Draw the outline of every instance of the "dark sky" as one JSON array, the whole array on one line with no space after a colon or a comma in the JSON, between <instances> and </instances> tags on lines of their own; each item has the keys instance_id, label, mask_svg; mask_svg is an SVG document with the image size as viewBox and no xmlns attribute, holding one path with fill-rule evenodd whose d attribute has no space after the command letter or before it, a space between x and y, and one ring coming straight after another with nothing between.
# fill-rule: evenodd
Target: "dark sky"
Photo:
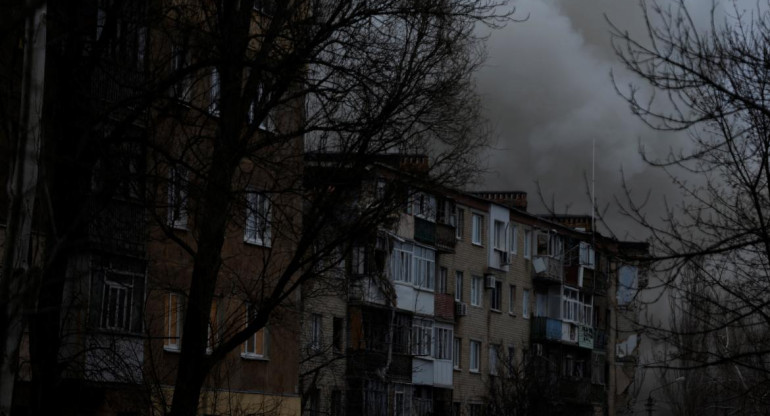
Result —
<instances>
[{"instance_id":1,"label":"dark sky","mask_svg":"<svg viewBox=\"0 0 770 416\"><path fill-rule=\"evenodd\" d=\"M595 139L595 176L597 205L603 207L621 192L621 168L636 195L640 197L651 192L650 215L660 216L663 196L675 201L677 192L663 172L647 167L639 154L640 143L653 155L664 156L671 148L678 149L687 144L686 136L656 132L643 125L630 111L629 107L615 91L609 75L612 70L619 85L624 88L630 82L641 83L625 72L611 48L609 30L605 15L618 26L640 36L646 34L638 0L513 0L517 18L527 17L526 21L509 23L505 28L492 33L487 43L488 59L477 76L477 85L487 116L496 130L496 140L486 159L489 172L482 181L482 187L492 190L521 190L529 192L530 212L540 213L545 210L538 201L535 182L539 182L548 202L554 197L557 213L589 214L590 202L584 177L591 178L592 143ZM632 240L643 238L642 234L617 214L618 208L610 207L607 215L618 237ZM695 21L708 23L711 0L688 0L688 5ZM720 0L716 12L732 11L732 0ZM737 7L753 6L753 0L740 1ZM664 5L672 0L659 0Z\"/></svg>"}]
</instances>

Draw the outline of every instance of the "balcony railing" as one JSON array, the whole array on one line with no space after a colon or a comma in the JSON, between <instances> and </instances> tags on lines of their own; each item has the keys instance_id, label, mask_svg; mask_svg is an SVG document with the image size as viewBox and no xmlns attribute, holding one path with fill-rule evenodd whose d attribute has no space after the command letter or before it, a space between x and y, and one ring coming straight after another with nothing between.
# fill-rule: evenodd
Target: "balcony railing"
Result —
<instances>
[{"instance_id":1,"label":"balcony railing","mask_svg":"<svg viewBox=\"0 0 770 416\"><path fill-rule=\"evenodd\" d=\"M560 341L562 338L562 323L560 320L546 317L536 317L531 320L531 331L533 340L549 340Z\"/></svg>"},{"instance_id":2,"label":"balcony railing","mask_svg":"<svg viewBox=\"0 0 770 416\"><path fill-rule=\"evenodd\" d=\"M534 277L547 282L560 283L563 281L564 269L562 260L551 256L534 256L533 263Z\"/></svg>"},{"instance_id":3,"label":"balcony railing","mask_svg":"<svg viewBox=\"0 0 770 416\"><path fill-rule=\"evenodd\" d=\"M454 226L447 224L437 223L435 226L435 243L437 248L446 250L453 251L456 243L456 230Z\"/></svg>"},{"instance_id":4,"label":"balcony railing","mask_svg":"<svg viewBox=\"0 0 770 416\"><path fill-rule=\"evenodd\" d=\"M436 243L436 224L434 223L418 217L415 217L414 226L414 236L415 240L424 243L432 245Z\"/></svg>"},{"instance_id":5,"label":"balcony railing","mask_svg":"<svg viewBox=\"0 0 770 416\"><path fill-rule=\"evenodd\" d=\"M567 401L571 402L584 404L597 403L603 403L606 399L606 394L604 386L592 384L590 378L586 379L562 379L559 383L560 396Z\"/></svg>"},{"instance_id":6,"label":"balcony railing","mask_svg":"<svg viewBox=\"0 0 770 416\"><path fill-rule=\"evenodd\" d=\"M594 333L594 350L605 350L607 345L608 337L607 332L603 330L596 329Z\"/></svg>"}]
</instances>

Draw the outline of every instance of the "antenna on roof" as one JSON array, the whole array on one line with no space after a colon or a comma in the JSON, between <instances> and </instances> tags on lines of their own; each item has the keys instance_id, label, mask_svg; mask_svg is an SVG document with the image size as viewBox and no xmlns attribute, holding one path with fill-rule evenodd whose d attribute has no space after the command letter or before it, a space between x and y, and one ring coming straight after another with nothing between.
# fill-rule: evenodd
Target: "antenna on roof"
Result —
<instances>
[{"instance_id":1,"label":"antenna on roof","mask_svg":"<svg viewBox=\"0 0 770 416\"><path fill-rule=\"evenodd\" d=\"M595 136L592 136L592 179L591 202L591 229L592 235L595 235L595 174ZM594 243L593 238L592 238L592 243Z\"/></svg>"}]
</instances>

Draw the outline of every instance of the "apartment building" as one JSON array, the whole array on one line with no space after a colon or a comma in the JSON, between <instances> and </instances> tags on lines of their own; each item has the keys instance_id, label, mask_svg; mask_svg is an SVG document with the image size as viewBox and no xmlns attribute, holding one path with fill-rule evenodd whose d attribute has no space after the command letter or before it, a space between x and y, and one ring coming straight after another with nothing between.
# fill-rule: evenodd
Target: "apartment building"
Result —
<instances>
[{"instance_id":1,"label":"apartment building","mask_svg":"<svg viewBox=\"0 0 770 416\"><path fill-rule=\"evenodd\" d=\"M227 154L235 168L222 180L226 186L212 186L217 174L216 147L228 124L220 107L221 82L216 62L203 38L205 14L179 6L154 16L164 3L98 1L75 5L49 4L48 38L57 40L43 46L39 70L44 74L42 142L51 160L41 158L41 187L47 192L45 209L36 208L36 225L44 238L40 248L48 261L42 289L56 291L39 296L52 305L39 304L40 316L33 314L30 337L48 336L51 343L23 343L13 410L20 414L54 406L80 414L162 414L170 409L172 392L201 378L176 380L185 344L192 346L191 327L203 341L196 362L212 362L202 387L199 411L203 414L257 413L299 414L299 321L293 298L277 306L266 306L272 289L293 281L298 272L286 271L303 224L298 193L284 192L302 183L302 137L291 137L253 157L245 152ZM237 137L245 143L256 143L297 125L302 117L298 109L282 102L263 122L247 120L254 128ZM203 316L196 329L186 323L183 317L193 311ZM219 216L209 215L217 201L226 201ZM194 293L194 286L216 280L211 286ZM257 333L244 336L247 326L259 325ZM50 400L44 404L34 398L42 391ZM215 227L221 231L219 238L207 238ZM54 354L29 349L39 344ZM51 371L51 386L46 384L45 371ZM193 35L180 29L185 24L193 28ZM12 95L2 97L16 102L20 97Z\"/></svg>"}]
</instances>

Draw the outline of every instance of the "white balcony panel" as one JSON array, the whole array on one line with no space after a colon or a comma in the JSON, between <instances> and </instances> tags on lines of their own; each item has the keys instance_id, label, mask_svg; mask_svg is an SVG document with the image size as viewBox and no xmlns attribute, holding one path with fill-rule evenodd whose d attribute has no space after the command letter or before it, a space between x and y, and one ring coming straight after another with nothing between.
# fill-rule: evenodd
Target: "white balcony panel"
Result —
<instances>
[{"instance_id":1,"label":"white balcony panel","mask_svg":"<svg viewBox=\"0 0 770 416\"><path fill-rule=\"evenodd\" d=\"M413 384L426 385L433 385L434 381L434 361L415 357L412 361L412 380Z\"/></svg>"}]
</instances>

